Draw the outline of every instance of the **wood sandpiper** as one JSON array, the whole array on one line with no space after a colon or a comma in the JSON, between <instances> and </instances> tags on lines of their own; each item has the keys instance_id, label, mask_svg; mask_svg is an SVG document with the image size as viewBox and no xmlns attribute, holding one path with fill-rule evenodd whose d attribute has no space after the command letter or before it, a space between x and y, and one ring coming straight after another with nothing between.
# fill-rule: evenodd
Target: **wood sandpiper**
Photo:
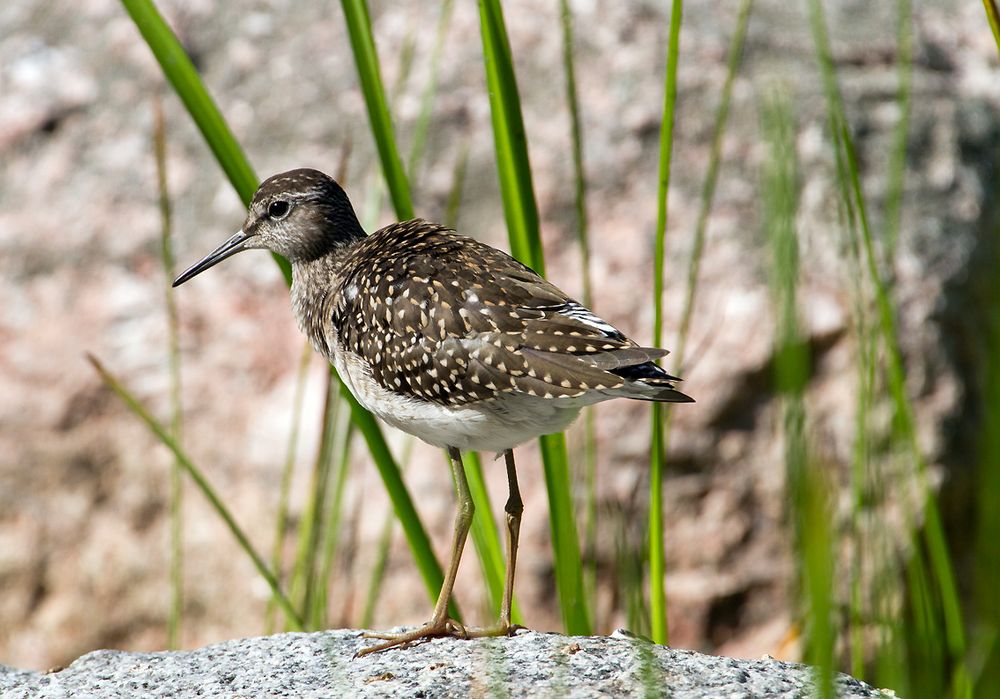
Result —
<instances>
[{"instance_id":1,"label":"wood sandpiper","mask_svg":"<svg viewBox=\"0 0 1000 699\"><path fill-rule=\"evenodd\" d=\"M583 407L618 397L663 402L692 402L691 398L675 389L676 379L654 363L668 351L643 347L504 252L420 218L389 225L370 235L365 233L344 190L329 176L313 169L297 169L270 177L257 189L241 230L174 280L175 287L243 249L266 249L286 257L293 267L291 299L298 324L318 352L328 359L357 400L383 421L449 452L459 500L449 566L430 622L408 633L374 635L384 641L363 650L361 655L437 636L475 637L513 634L511 603L522 506L512 449L537 436L564 431ZM504 453L509 487L506 509L507 566L500 618L494 627L468 628L448 618L447 609L474 509L460 454L462 450Z\"/></svg>"}]
</instances>

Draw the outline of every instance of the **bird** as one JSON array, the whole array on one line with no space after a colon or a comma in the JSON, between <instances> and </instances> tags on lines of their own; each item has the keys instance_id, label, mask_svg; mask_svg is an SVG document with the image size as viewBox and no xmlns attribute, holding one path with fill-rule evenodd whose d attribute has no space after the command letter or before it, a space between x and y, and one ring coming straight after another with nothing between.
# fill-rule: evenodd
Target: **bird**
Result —
<instances>
[{"instance_id":1,"label":"bird","mask_svg":"<svg viewBox=\"0 0 1000 699\"><path fill-rule=\"evenodd\" d=\"M642 346L505 252L425 219L396 222L367 235L344 189L332 178L316 169L300 168L270 176L255 191L241 230L175 278L174 288L235 254L250 249L264 249L287 258L292 268L291 303L297 323L316 351L330 361L357 401L387 424L448 452L457 494L457 507L448 568L430 621L406 633L366 633L380 642L360 650L358 656L443 636L466 638L511 635L520 627L511 623L511 605L523 503L518 485L513 448L539 436L564 431L583 407L619 397L669 403L694 402L675 387L678 381L655 362L669 351ZM474 508L461 458L461 451L493 452L504 455L509 493L506 503L506 574L498 622L487 627L467 627L449 617L448 608Z\"/></svg>"}]
</instances>

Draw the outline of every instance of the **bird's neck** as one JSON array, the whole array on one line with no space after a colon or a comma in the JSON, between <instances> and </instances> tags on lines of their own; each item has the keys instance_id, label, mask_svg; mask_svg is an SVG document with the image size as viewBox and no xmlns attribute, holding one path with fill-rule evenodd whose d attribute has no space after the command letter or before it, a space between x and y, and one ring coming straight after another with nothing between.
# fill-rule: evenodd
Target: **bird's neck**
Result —
<instances>
[{"instance_id":1,"label":"bird's neck","mask_svg":"<svg viewBox=\"0 0 1000 699\"><path fill-rule=\"evenodd\" d=\"M293 311L300 329L310 340L316 350L321 354L332 360L332 344L337 339L329 335L333 332L331 322L336 294L341 284L346 261L355 245L341 245L321 256L311 259L300 259L292 262L292 274L293 278L291 292Z\"/></svg>"},{"instance_id":2,"label":"bird's neck","mask_svg":"<svg viewBox=\"0 0 1000 699\"><path fill-rule=\"evenodd\" d=\"M301 225L294 243L289 250L280 250L293 265L307 265L328 260L336 261L346 255L368 236L354 215L352 211L334 213L318 222L314 221L309 225ZM329 218L334 215L342 217L337 219Z\"/></svg>"}]
</instances>

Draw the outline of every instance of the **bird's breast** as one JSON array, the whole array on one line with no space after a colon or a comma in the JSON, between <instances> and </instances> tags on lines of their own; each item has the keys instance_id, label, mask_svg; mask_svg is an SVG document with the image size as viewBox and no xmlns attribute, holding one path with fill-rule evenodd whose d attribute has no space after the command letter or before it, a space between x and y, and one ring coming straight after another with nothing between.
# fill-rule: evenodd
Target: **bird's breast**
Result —
<instances>
[{"instance_id":1,"label":"bird's breast","mask_svg":"<svg viewBox=\"0 0 1000 699\"><path fill-rule=\"evenodd\" d=\"M310 289L308 284L293 283L291 296L293 312L299 329L310 341L315 350L330 361L334 361L334 348L337 343L338 331L328 294L316 289Z\"/></svg>"}]
</instances>

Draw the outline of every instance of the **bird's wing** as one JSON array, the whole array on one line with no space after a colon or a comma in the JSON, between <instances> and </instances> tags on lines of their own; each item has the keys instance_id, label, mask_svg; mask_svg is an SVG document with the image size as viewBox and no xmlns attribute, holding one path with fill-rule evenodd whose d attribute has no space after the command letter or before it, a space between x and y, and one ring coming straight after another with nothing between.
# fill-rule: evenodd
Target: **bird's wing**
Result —
<instances>
[{"instance_id":1,"label":"bird's wing","mask_svg":"<svg viewBox=\"0 0 1000 699\"><path fill-rule=\"evenodd\" d=\"M386 389L447 405L469 404L511 391L551 399L579 397L591 391L610 391L626 388L632 379L617 373L648 364L650 379L661 373L665 390L674 379L651 363L667 351L643 348L528 268L502 252L468 238L457 236L434 224L416 220L384 229L367 239L354 262L355 276L344 284L369 285L370 293L354 293L356 300L350 312L355 322L343 324L342 335L348 344L370 359L373 377ZM379 244L384 236L394 236L393 244Z\"/></svg>"}]
</instances>

